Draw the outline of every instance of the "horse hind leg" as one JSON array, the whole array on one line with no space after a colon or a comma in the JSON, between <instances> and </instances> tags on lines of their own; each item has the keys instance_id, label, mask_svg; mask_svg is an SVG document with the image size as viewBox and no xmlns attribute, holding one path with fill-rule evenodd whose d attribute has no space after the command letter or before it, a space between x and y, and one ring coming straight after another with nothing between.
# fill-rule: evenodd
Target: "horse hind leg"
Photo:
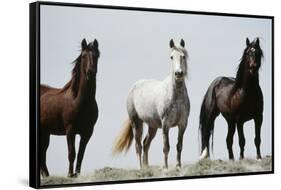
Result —
<instances>
[{"instance_id":1,"label":"horse hind leg","mask_svg":"<svg viewBox=\"0 0 281 190\"><path fill-rule=\"evenodd\" d=\"M44 132L41 132L40 145L41 146L40 149L40 172L43 178L48 177L49 175L49 174L46 163L46 152L49 145L50 134L46 134L46 132L42 130Z\"/></svg>"},{"instance_id":2,"label":"horse hind leg","mask_svg":"<svg viewBox=\"0 0 281 190\"><path fill-rule=\"evenodd\" d=\"M142 144L141 144L143 129L143 122L139 119L131 119L132 123L133 131L135 142L135 146L137 157L138 155L140 170L142 167L142 158L141 160L142 152Z\"/></svg>"},{"instance_id":3,"label":"horse hind leg","mask_svg":"<svg viewBox=\"0 0 281 190\"><path fill-rule=\"evenodd\" d=\"M143 165L144 167L148 167L149 164L148 159L148 153L150 146L151 143L156 134L157 130L157 128L153 128L150 124L148 127L148 132L143 142Z\"/></svg>"}]
</instances>

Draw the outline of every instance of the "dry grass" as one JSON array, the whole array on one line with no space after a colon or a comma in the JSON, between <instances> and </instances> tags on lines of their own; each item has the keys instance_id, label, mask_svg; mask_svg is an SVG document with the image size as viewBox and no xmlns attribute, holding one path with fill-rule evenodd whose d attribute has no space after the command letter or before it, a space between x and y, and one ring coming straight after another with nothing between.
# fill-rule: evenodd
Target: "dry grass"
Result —
<instances>
[{"instance_id":1,"label":"dry grass","mask_svg":"<svg viewBox=\"0 0 281 190\"><path fill-rule=\"evenodd\" d=\"M106 181L129 180L141 179L158 178L168 177L189 176L211 175L216 174L221 174L242 173L249 172L268 171L272 171L272 160L271 156L267 156L258 161L253 159L245 159L241 161L233 161L211 160L205 160L197 162L193 164L184 165L181 169L176 169L172 166L167 170L163 170L162 167L156 166L148 167L150 168L140 170L136 169L127 169L106 167L101 169L96 170L92 173L87 174L83 176L79 176L78 178L70 178L58 176L52 176L41 180L41 185L63 184L80 183Z\"/></svg>"}]
</instances>

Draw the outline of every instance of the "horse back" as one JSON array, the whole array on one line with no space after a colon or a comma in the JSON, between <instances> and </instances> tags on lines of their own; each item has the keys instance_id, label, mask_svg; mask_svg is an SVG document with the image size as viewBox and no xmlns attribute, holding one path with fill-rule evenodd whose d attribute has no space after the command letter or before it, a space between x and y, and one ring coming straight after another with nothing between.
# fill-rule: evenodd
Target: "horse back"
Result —
<instances>
[{"instance_id":1,"label":"horse back","mask_svg":"<svg viewBox=\"0 0 281 190\"><path fill-rule=\"evenodd\" d=\"M231 115L246 121L254 118L256 114L262 114L263 110L263 97L261 89L258 84L253 88L246 90L242 88L235 88L235 78L223 77L217 77L210 86L205 97L205 101L214 107L220 112L224 115Z\"/></svg>"},{"instance_id":2,"label":"horse back","mask_svg":"<svg viewBox=\"0 0 281 190\"><path fill-rule=\"evenodd\" d=\"M151 116L155 117L156 113L157 113L156 100L162 99L161 98L158 92L159 86L162 82L155 80L140 80L135 83L131 89L127 98L127 110L130 116L134 117L137 114L140 119L144 119Z\"/></svg>"},{"instance_id":3,"label":"horse back","mask_svg":"<svg viewBox=\"0 0 281 190\"><path fill-rule=\"evenodd\" d=\"M40 87L40 96L41 96L51 89L52 89L50 86L44 85L41 84Z\"/></svg>"}]
</instances>

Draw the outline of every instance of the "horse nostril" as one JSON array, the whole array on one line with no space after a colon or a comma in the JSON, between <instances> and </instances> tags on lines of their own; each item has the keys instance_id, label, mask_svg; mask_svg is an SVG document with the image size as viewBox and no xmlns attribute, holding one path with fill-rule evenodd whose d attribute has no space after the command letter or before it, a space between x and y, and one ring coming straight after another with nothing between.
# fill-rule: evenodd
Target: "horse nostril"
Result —
<instances>
[{"instance_id":1,"label":"horse nostril","mask_svg":"<svg viewBox=\"0 0 281 190\"><path fill-rule=\"evenodd\" d=\"M182 71L179 71L175 72L175 75L178 77L182 77L183 76L183 72Z\"/></svg>"},{"instance_id":2,"label":"horse nostril","mask_svg":"<svg viewBox=\"0 0 281 190\"><path fill-rule=\"evenodd\" d=\"M250 67L250 69L256 69L257 65L255 64L251 64Z\"/></svg>"}]
</instances>

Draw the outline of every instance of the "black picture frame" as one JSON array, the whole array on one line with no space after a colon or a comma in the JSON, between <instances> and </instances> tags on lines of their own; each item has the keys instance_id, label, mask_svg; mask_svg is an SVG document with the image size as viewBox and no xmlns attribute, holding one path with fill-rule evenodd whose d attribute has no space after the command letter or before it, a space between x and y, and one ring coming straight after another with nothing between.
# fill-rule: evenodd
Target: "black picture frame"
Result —
<instances>
[{"instance_id":1,"label":"black picture frame","mask_svg":"<svg viewBox=\"0 0 281 190\"><path fill-rule=\"evenodd\" d=\"M251 175L268 174L273 174L274 172L274 132L274 16L240 14L228 13L206 12L197 11L177 10L159 9L151 8L129 7L102 5L83 4L73 3L51 2L38 1L30 4L29 7L29 40L30 38L29 55L30 63L29 67L30 71L29 86L30 86L29 93L29 119L30 123L29 136L29 185L34 188L48 188L59 187L82 186L93 185L110 184L129 183L174 180L179 180L199 178L222 177ZM272 100L271 104L272 108L272 119L271 117L272 125L272 170L270 171L251 172L232 174L218 174L195 176L169 177L162 178L144 179L113 181L92 182L88 183L65 184L45 185L44 186L40 185L40 163L39 165L40 156L38 152L39 148L38 144L39 140L40 112L40 100L39 96L40 92L40 23L40 7L43 5L58 6L92 8L112 10L128 10L133 11L156 12L169 13L171 14L176 13L198 15L207 15L220 16L244 18L259 18L271 20L272 42L272 50L271 54L272 58L272 74L271 78L272 90Z\"/></svg>"}]
</instances>

